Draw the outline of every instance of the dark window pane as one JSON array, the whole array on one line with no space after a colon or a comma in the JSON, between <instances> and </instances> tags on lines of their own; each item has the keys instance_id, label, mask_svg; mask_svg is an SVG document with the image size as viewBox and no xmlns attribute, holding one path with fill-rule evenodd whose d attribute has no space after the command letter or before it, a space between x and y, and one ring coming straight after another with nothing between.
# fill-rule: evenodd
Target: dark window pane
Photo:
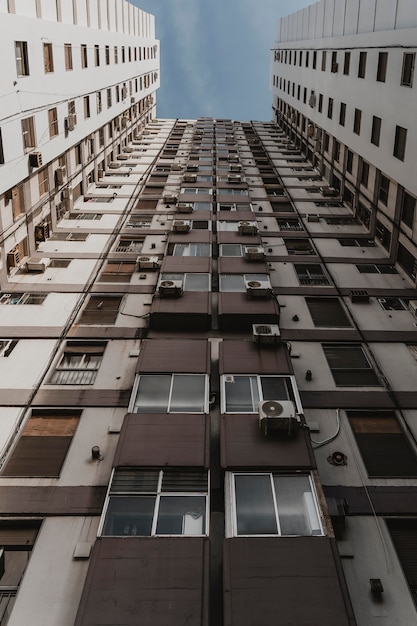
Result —
<instances>
[{"instance_id":1,"label":"dark window pane","mask_svg":"<svg viewBox=\"0 0 417 626\"><path fill-rule=\"evenodd\" d=\"M128 496L126 497L111 497L107 511L105 524L103 530L103 535L115 535L150 536L151 532L155 503L155 496L144 496L136 497Z\"/></svg>"},{"instance_id":2,"label":"dark window pane","mask_svg":"<svg viewBox=\"0 0 417 626\"><path fill-rule=\"evenodd\" d=\"M236 475L235 480L237 531L237 535L277 534L278 530L276 520L270 477L269 475Z\"/></svg>"},{"instance_id":3,"label":"dark window pane","mask_svg":"<svg viewBox=\"0 0 417 626\"><path fill-rule=\"evenodd\" d=\"M311 316L313 320L314 325L320 327L350 327L351 324L339 300L335 298L307 298L306 301Z\"/></svg>"}]
</instances>

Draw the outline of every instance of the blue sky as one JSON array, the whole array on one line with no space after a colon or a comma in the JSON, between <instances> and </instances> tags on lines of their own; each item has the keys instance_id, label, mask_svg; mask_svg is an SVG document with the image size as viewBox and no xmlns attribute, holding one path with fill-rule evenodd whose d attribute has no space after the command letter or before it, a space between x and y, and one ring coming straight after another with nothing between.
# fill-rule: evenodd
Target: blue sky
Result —
<instances>
[{"instance_id":1,"label":"blue sky","mask_svg":"<svg viewBox=\"0 0 417 626\"><path fill-rule=\"evenodd\" d=\"M161 118L193 118L205 116L246 120L269 120L271 116L272 97L268 85L269 77L270 49L273 45L278 18L285 16L309 5L314 0L129 0L134 4L156 16L156 33L161 42L161 86L157 95L157 115Z\"/></svg>"}]
</instances>

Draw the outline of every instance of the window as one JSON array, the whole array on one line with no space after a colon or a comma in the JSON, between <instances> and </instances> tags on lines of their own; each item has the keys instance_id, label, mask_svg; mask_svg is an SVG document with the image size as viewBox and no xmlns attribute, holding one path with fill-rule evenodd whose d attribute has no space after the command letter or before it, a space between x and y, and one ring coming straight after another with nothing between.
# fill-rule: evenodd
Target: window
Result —
<instances>
[{"instance_id":1,"label":"window","mask_svg":"<svg viewBox=\"0 0 417 626\"><path fill-rule=\"evenodd\" d=\"M390 180L385 176L381 174L380 177L378 195L379 200L385 205L389 204L388 203L389 192L390 184Z\"/></svg>"},{"instance_id":2,"label":"window","mask_svg":"<svg viewBox=\"0 0 417 626\"><path fill-rule=\"evenodd\" d=\"M3 144L1 128L0 131L0 165L4 164L5 162Z\"/></svg>"},{"instance_id":3,"label":"window","mask_svg":"<svg viewBox=\"0 0 417 626\"><path fill-rule=\"evenodd\" d=\"M84 113L84 117L85 119L90 118L91 114L90 109L90 99L88 95L86 97L85 95L83 99Z\"/></svg>"},{"instance_id":4,"label":"window","mask_svg":"<svg viewBox=\"0 0 417 626\"><path fill-rule=\"evenodd\" d=\"M335 162L339 162L340 158L341 145L340 142L335 139L333 141L333 158Z\"/></svg>"},{"instance_id":5,"label":"window","mask_svg":"<svg viewBox=\"0 0 417 626\"><path fill-rule=\"evenodd\" d=\"M54 71L53 58L53 52L52 43L44 43L43 45L43 49L44 69L45 73L50 73Z\"/></svg>"},{"instance_id":6,"label":"window","mask_svg":"<svg viewBox=\"0 0 417 626\"><path fill-rule=\"evenodd\" d=\"M325 152L328 152L329 150L329 145L330 137L328 133L324 132L323 135L323 148Z\"/></svg>"},{"instance_id":7,"label":"window","mask_svg":"<svg viewBox=\"0 0 417 626\"><path fill-rule=\"evenodd\" d=\"M362 111L358 109L355 108L354 117L354 122L353 131L354 133L359 135L360 134L361 124L361 117Z\"/></svg>"},{"instance_id":8,"label":"window","mask_svg":"<svg viewBox=\"0 0 417 626\"><path fill-rule=\"evenodd\" d=\"M17 340L5 339L0 339L0 358L4 358L8 357L14 348L17 344Z\"/></svg>"},{"instance_id":9,"label":"window","mask_svg":"<svg viewBox=\"0 0 417 626\"><path fill-rule=\"evenodd\" d=\"M315 49L313 52L312 68L315 69L316 69L317 63L317 52Z\"/></svg>"},{"instance_id":10,"label":"window","mask_svg":"<svg viewBox=\"0 0 417 626\"><path fill-rule=\"evenodd\" d=\"M298 219L294 219L290 218L288 219L277 219L277 223L281 231L303 231L304 229L302 224Z\"/></svg>"},{"instance_id":11,"label":"window","mask_svg":"<svg viewBox=\"0 0 417 626\"><path fill-rule=\"evenodd\" d=\"M28 47L26 41L15 41L15 54L17 75L18 77L25 76L29 75Z\"/></svg>"},{"instance_id":12,"label":"window","mask_svg":"<svg viewBox=\"0 0 417 626\"><path fill-rule=\"evenodd\" d=\"M347 152L346 169L348 173L352 173L353 167L353 153L352 151L348 149Z\"/></svg>"},{"instance_id":13,"label":"window","mask_svg":"<svg viewBox=\"0 0 417 626\"><path fill-rule=\"evenodd\" d=\"M62 241L86 241L90 233L66 232L57 232L49 236L49 240Z\"/></svg>"},{"instance_id":14,"label":"window","mask_svg":"<svg viewBox=\"0 0 417 626\"><path fill-rule=\"evenodd\" d=\"M118 47L116 46L114 46L114 63L117 64L118 62Z\"/></svg>"},{"instance_id":15,"label":"window","mask_svg":"<svg viewBox=\"0 0 417 626\"><path fill-rule=\"evenodd\" d=\"M326 51L322 51L321 69L323 71L327 70L326 69Z\"/></svg>"},{"instance_id":16,"label":"window","mask_svg":"<svg viewBox=\"0 0 417 626\"><path fill-rule=\"evenodd\" d=\"M401 80L401 85L405 86L412 87L413 83L413 79L415 63L415 59L416 53L404 53Z\"/></svg>"},{"instance_id":17,"label":"window","mask_svg":"<svg viewBox=\"0 0 417 626\"><path fill-rule=\"evenodd\" d=\"M258 408L259 402L267 400L290 400L295 402L295 396L292 379L288 376L239 375L224 375L222 378L222 405L221 409L222 413L258 413Z\"/></svg>"},{"instance_id":18,"label":"window","mask_svg":"<svg viewBox=\"0 0 417 626\"><path fill-rule=\"evenodd\" d=\"M107 88L106 92L107 96L107 108L110 108L112 105L112 92L111 88Z\"/></svg>"},{"instance_id":19,"label":"window","mask_svg":"<svg viewBox=\"0 0 417 626\"><path fill-rule=\"evenodd\" d=\"M396 274L398 274L396 270L393 266L385 264L373 264L357 264L356 266L359 272L362 273Z\"/></svg>"},{"instance_id":20,"label":"window","mask_svg":"<svg viewBox=\"0 0 417 626\"><path fill-rule=\"evenodd\" d=\"M116 469L112 478L102 531L102 536L138 536L145 537L165 535L198 536L207 534L208 506L208 472L204 469L188 469L167 468L163 470L153 469Z\"/></svg>"},{"instance_id":21,"label":"window","mask_svg":"<svg viewBox=\"0 0 417 626\"><path fill-rule=\"evenodd\" d=\"M125 261L127 262L113 260L115 261L107 261L107 262L98 280L100 282L108 282L125 283L129 283L132 275L135 270L135 262L131 261Z\"/></svg>"},{"instance_id":22,"label":"window","mask_svg":"<svg viewBox=\"0 0 417 626\"><path fill-rule=\"evenodd\" d=\"M306 303L315 326L318 327L332 327L343 328L352 326L340 302L337 298L320 298L312 297L310 298L306 298Z\"/></svg>"},{"instance_id":23,"label":"window","mask_svg":"<svg viewBox=\"0 0 417 626\"><path fill-rule=\"evenodd\" d=\"M346 113L346 104L343 102L341 102L340 105L339 120L339 124L343 126L345 125Z\"/></svg>"},{"instance_id":24,"label":"window","mask_svg":"<svg viewBox=\"0 0 417 626\"><path fill-rule=\"evenodd\" d=\"M351 54L349 51L345 51L344 56L344 66L343 71L344 75L349 75L350 67L350 62Z\"/></svg>"},{"instance_id":25,"label":"window","mask_svg":"<svg viewBox=\"0 0 417 626\"><path fill-rule=\"evenodd\" d=\"M358 79L359 78L365 78L366 71L366 67L367 53L363 51L362 50L359 54Z\"/></svg>"},{"instance_id":26,"label":"window","mask_svg":"<svg viewBox=\"0 0 417 626\"><path fill-rule=\"evenodd\" d=\"M377 117L378 116L373 116L372 126L371 137L371 143L377 146L379 146L380 142L381 124L382 122L381 118Z\"/></svg>"},{"instance_id":27,"label":"window","mask_svg":"<svg viewBox=\"0 0 417 626\"><path fill-rule=\"evenodd\" d=\"M322 112L323 104L323 94L320 93L319 95L318 104L318 112L320 113Z\"/></svg>"},{"instance_id":28,"label":"window","mask_svg":"<svg viewBox=\"0 0 417 626\"><path fill-rule=\"evenodd\" d=\"M11 454L2 473L3 476L26 477L59 477L64 462L78 424L81 413L76 411L38 409L40 410L33 410L31 416L24 427L21 436Z\"/></svg>"},{"instance_id":29,"label":"window","mask_svg":"<svg viewBox=\"0 0 417 626\"><path fill-rule=\"evenodd\" d=\"M39 530L41 525L41 521L36 519L26 520L8 518L0 521L0 548L3 553L2 563L3 567L0 573L0 596L5 619L3 621L5 625L14 603L15 597L23 578L25 570L31 557L33 547Z\"/></svg>"},{"instance_id":30,"label":"window","mask_svg":"<svg viewBox=\"0 0 417 626\"><path fill-rule=\"evenodd\" d=\"M94 48L94 52L95 66L100 66L100 50L99 45L95 45Z\"/></svg>"},{"instance_id":31,"label":"window","mask_svg":"<svg viewBox=\"0 0 417 626\"><path fill-rule=\"evenodd\" d=\"M164 273L160 275L160 281L168 281L181 280L182 282L184 291L194 291L205 292L210 291L210 274L202 273Z\"/></svg>"},{"instance_id":32,"label":"window","mask_svg":"<svg viewBox=\"0 0 417 626\"><path fill-rule=\"evenodd\" d=\"M109 325L115 323L123 296L110 295L92 295L84 309L78 321L78 324L84 324Z\"/></svg>"},{"instance_id":33,"label":"window","mask_svg":"<svg viewBox=\"0 0 417 626\"><path fill-rule=\"evenodd\" d=\"M110 63L110 49L109 45L106 45L105 48L105 61L106 65L109 65Z\"/></svg>"},{"instance_id":34,"label":"window","mask_svg":"<svg viewBox=\"0 0 417 626\"><path fill-rule=\"evenodd\" d=\"M137 239L125 238L121 238L116 248L115 252L123 252L130 253L128 252L141 253L143 246L143 238Z\"/></svg>"},{"instance_id":35,"label":"window","mask_svg":"<svg viewBox=\"0 0 417 626\"><path fill-rule=\"evenodd\" d=\"M405 248L400 242L398 245L397 261L400 266L413 280L416 278L417 268L417 260L410 251Z\"/></svg>"},{"instance_id":36,"label":"window","mask_svg":"<svg viewBox=\"0 0 417 626\"><path fill-rule=\"evenodd\" d=\"M294 266L300 285L326 285L330 284L328 279L325 274L323 267L319 264L295 264Z\"/></svg>"},{"instance_id":37,"label":"window","mask_svg":"<svg viewBox=\"0 0 417 626\"><path fill-rule=\"evenodd\" d=\"M417 476L417 460L414 452L405 434L402 429L394 412L390 411L354 411L348 410L347 415L369 477L378 478L384 477L389 478L400 477L404 478Z\"/></svg>"},{"instance_id":38,"label":"window","mask_svg":"<svg viewBox=\"0 0 417 626\"><path fill-rule=\"evenodd\" d=\"M39 195L42 196L47 193L49 188L48 179L48 170L49 169L45 168L38 172L38 181Z\"/></svg>"},{"instance_id":39,"label":"window","mask_svg":"<svg viewBox=\"0 0 417 626\"><path fill-rule=\"evenodd\" d=\"M269 472L261 473L236 472L230 475L230 489L232 496L232 505L231 535L236 536L266 535L283 536L300 536L323 535L317 502L311 477L306 474L282 474Z\"/></svg>"},{"instance_id":40,"label":"window","mask_svg":"<svg viewBox=\"0 0 417 626\"><path fill-rule=\"evenodd\" d=\"M403 223L412 229L414 224L414 219L416 203L416 199L409 194L407 192L403 191L401 206L401 219Z\"/></svg>"},{"instance_id":41,"label":"window","mask_svg":"<svg viewBox=\"0 0 417 626\"><path fill-rule=\"evenodd\" d=\"M285 244L286 248L289 255L312 255L317 254L310 240L308 239L286 239Z\"/></svg>"},{"instance_id":42,"label":"window","mask_svg":"<svg viewBox=\"0 0 417 626\"><path fill-rule=\"evenodd\" d=\"M64 351L49 381L50 384L73 385L90 385L94 384L102 359L106 345L106 342L92 342L68 341Z\"/></svg>"},{"instance_id":43,"label":"window","mask_svg":"<svg viewBox=\"0 0 417 626\"><path fill-rule=\"evenodd\" d=\"M361 160L361 165L360 184L366 187L368 186L369 174L369 164L365 161Z\"/></svg>"},{"instance_id":44,"label":"window","mask_svg":"<svg viewBox=\"0 0 417 626\"><path fill-rule=\"evenodd\" d=\"M101 91L97 91L96 94L96 104L97 114L100 114L102 111L102 95Z\"/></svg>"},{"instance_id":45,"label":"window","mask_svg":"<svg viewBox=\"0 0 417 626\"><path fill-rule=\"evenodd\" d=\"M381 307L385 310L393 311L394 310L408 310L408 301L395 297L387 297L383 298L378 298L378 301Z\"/></svg>"},{"instance_id":46,"label":"window","mask_svg":"<svg viewBox=\"0 0 417 626\"><path fill-rule=\"evenodd\" d=\"M341 246L348 247L372 247L375 245L373 240L367 239L345 238L340 238L342 239L338 239L338 241Z\"/></svg>"},{"instance_id":47,"label":"window","mask_svg":"<svg viewBox=\"0 0 417 626\"><path fill-rule=\"evenodd\" d=\"M323 350L335 382L336 386L381 386L377 376L373 370L362 347L349 344L323 344Z\"/></svg>"},{"instance_id":48,"label":"window","mask_svg":"<svg viewBox=\"0 0 417 626\"><path fill-rule=\"evenodd\" d=\"M386 250L390 251L391 237L391 233L389 229L385 226L377 218L375 226L375 236L381 243Z\"/></svg>"},{"instance_id":49,"label":"window","mask_svg":"<svg viewBox=\"0 0 417 626\"><path fill-rule=\"evenodd\" d=\"M404 161L405 155L407 136L407 129L396 125L395 137L394 148L393 156L402 161Z\"/></svg>"},{"instance_id":50,"label":"window","mask_svg":"<svg viewBox=\"0 0 417 626\"><path fill-rule=\"evenodd\" d=\"M220 274L219 278L220 282L220 292L246 292L246 281L256 281L265 283L268 285L264 288L271 290L271 286L268 274L256 274L253 273L249 274Z\"/></svg>"},{"instance_id":51,"label":"window","mask_svg":"<svg viewBox=\"0 0 417 626\"><path fill-rule=\"evenodd\" d=\"M58 126L58 119L57 108L55 107L53 108L48 110L48 114L49 134L50 138L52 138L58 135L59 131Z\"/></svg>"},{"instance_id":52,"label":"window","mask_svg":"<svg viewBox=\"0 0 417 626\"><path fill-rule=\"evenodd\" d=\"M174 245L173 256L210 256L211 249L210 244L206 243L180 243Z\"/></svg>"},{"instance_id":53,"label":"window","mask_svg":"<svg viewBox=\"0 0 417 626\"><path fill-rule=\"evenodd\" d=\"M388 57L388 52L379 52L378 57L377 78L375 79L379 82L384 82L386 81L386 77Z\"/></svg>"},{"instance_id":54,"label":"window","mask_svg":"<svg viewBox=\"0 0 417 626\"><path fill-rule=\"evenodd\" d=\"M34 117L30 117L24 118L21 121L23 144L25 151L29 150L36 146L35 127L34 121Z\"/></svg>"},{"instance_id":55,"label":"window","mask_svg":"<svg viewBox=\"0 0 417 626\"><path fill-rule=\"evenodd\" d=\"M85 44L81 44L80 50L81 52L81 67L83 68L87 68L88 66L88 60L87 45Z\"/></svg>"},{"instance_id":56,"label":"window","mask_svg":"<svg viewBox=\"0 0 417 626\"><path fill-rule=\"evenodd\" d=\"M134 397L132 412L137 413L204 413L207 409L207 376L203 374L146 374L139 376L138 387Z\"/></svg>"},{"instance_id":57,"label":"window","mask_svg":"<svg viewBox=\"0 0 417 626\"><path fill-rule=\"evenodd\" d=\"M331 98L329 96L328 102L327 118L332 119L333 113L333 98Z\"/></svg>"},{"instance_id":58,"label":"window","mask_svg":"<svg viewBox=\"0 0 417 626\"><path fill-rule=\"evenodd\" d=\"M0 294L0 304L5 305L42 305L48 294L15 293L8 294Z\"/></svg>"},{"instance_id":59,"label":"window","mask_svg":"<svg viewBox=\"0 0 417 626\"><path fill-rule=\"evenodd\" d=\"M66 71L74 69L73 68L72 45L69 43L65 43L64 46L65 63L65 67Z\"/></svg>"},{"instance_id":60,"label":"window","mask_svg":"<svg viewBox=\"0 0 417 626\"><path fill-rule=\"evenodd\" d=\"M416 567L417 535L417 519L413 518L394 518L385 520L395 549L404 575L408 584L413 601L417 606L416 578L417 580Z\"/></svg>"}]
</instances>

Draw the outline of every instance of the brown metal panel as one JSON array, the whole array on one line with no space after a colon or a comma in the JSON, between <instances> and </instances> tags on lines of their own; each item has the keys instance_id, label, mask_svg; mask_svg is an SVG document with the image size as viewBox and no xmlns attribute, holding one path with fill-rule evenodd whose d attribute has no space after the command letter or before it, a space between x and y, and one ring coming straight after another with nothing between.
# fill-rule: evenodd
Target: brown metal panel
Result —
<instances>
[{"instance_id":1,"label":"brown metal panel","mask_svg":"<svg viewBox=\"0 0 417 626\"><path fill-rule=\"evenodd\" d=\"M81 515L100 516L106 493L106 486L54 487L2 486L0 490L0 515L5 516L34 516ZM86 449L85 459L91 458L91 451Z\"/></svg>"},{"instance_id":2,"label":"brown metal panel","mask_svg":"<svg viewBox=\"0 0 417 626\"><path fill-rule=\"evenodd\" d=\"M252 340L225 340L220 343L219 364L219 370L220 374L242 374L246 373L251 374L293 374L292 366L288 351L285 345L269 346L261 347Z\"/></svg>"},{"instance_id":3,"label":"brown metal panel","mask_svg":"<svg viewBox=\"0 0 417 626\"><path fill-rule=\"evenodd\" d=\"M165 414L129 414L125 417L113 464L115 466L154 466L158 467L175 466L208 467L209 463L209 416L199 414L176 415Z\"/></svg>"},{"instance_id":4,"label":"brown metal panel","mask_svg":"<svg viewBox=\"0 0 417 626\"><path fill-rule=\"evenodd\" d=\"M127 407L128 405L131 393L131 388L118 390L98 389L87 389L83 388L77 389L72 388L66 389L61 387L59 388L43 388L38 391L32 403L34 406L73 407L89 406L106 407Z\"/></svg>"},{"instance_id":5,"label":"brown metal panel","mask_svg":"<svg viewBox=\"0 0 417 626\"><path fill-rule=\"evenodd\" d=\"M153 339L151 340L143 340L141 348L137 370L142 373L173 373L177 372L182 373L208 373L210 370L210 343L204 339L191 339L187 340L167 339Z\"/></svg>"},{"instance_id":6,"label":"brown metal panel","mask_svg":"<svg viewBox=\"0 0 417 626\"><path fill-rule=\"evenodd\" d=\"M59 477L60 471L73 437L49 436L22 436L19 441L10 458L2 472L2 476L35 477Z\"/></svg>"},{"instance_id":7,"label":"brown metal panel","mask_svg":"<svg viewBox=\"0 0 417 626\"><path fill-rule=\"evenodd\" d=\"M158 626L208 626L209 621L208 610L209 550L208 540L201 538L102 538L95 542L85 585L76 619L75 626L96 626L105 625L136 626L140 624Z\"/></svg>"},{"instance_id":8,"label":"brown metal panel","mask_svg":"<svg viewBox=\"0 0 417 626\"><path fill-rule=\"evenodd\" d=\"M207 189L207 193L202 194L188 193L184 193L179 196L178 201L186 203L193 202L213 202L213 196L209 193L209 189ZM200 189L200 182L198 186ZM202 182L201 187L204 186ZM191 189L191 184L190 187Z\"/></svg>"},{"instance_id":9,"label":"brown metal panel","mask_svg":"<svg viewBox=\"0 0 417 626\"><path fill-rule=\"evenodd\" d=\"M349 507L348 511L349 515L390 515L417 515L417 487L399 486L397 485L392 487L376 486L370 486L366 493L362 487L326 486L323 487L326 497L338 497L345 498L348 502ZM372 507L370 506L369 498L372 503Z\"/></svg>"},{"instance_id":10,"label":"brown metal panel","mask_svg":"<svg viewBox=\"0 0 417 626\"><path fill-rule=\"evenodd\" d=\"M209 330L211 327L211 293L207 292L185 292L180 298L162 298L157 296L153 298L150 319L150 325L153 330L200 331Z\"/></svg>"},{"instance_id":11,"label":"brown metal panel","mask_svg":"<svg viewBox=\"0 0 417 626\"><path fill-rule=\"evenodd\" d=\"M182 243L212 243L212 235L211 231L203 229L195 229L187 233L180 233L169 232L169 244Z\"/></svg>"},{"instance_id":12,"label":"brown metal panel","mask_svg":"<svg viewBox=\"0 0 417 626\"><path fill-rule=\"evenodd\" d=\"M262 273L268 273L268 269L265 261L250 261L246 260L242 257L219 257L218 262L218 272L221 274L239 274Z\"/></svg>"},{"instance_id":13,"label":"brown metal panel","mask_svg":"<svg viewBox=\"0 0 417 626\"><path fill-rule=\"evenodd\" d=\"M326 537L252 538L225 539L223 550L224 594L224 626L253 626L262 623L262 626L354 626L355 621L341 570L330 539Z\"/></svg>"},{"instance_id":14,"label":"brown metal panel","mask_svg":"<svg viewBox=\"0 0 417 626\"><path fill-rule=\"evenodd\" d=\"M221 421L221 463L223 468L264 467L286 469L300 469L315 468L315 463L308 432L301 429L296 436L290 438L285 434L272 434L265 436L259 428L257 415L223 415Z\"/></svg>"},{"instance_id":15,"label":"brown metal panel","mask_svg":"<svg viewBox=\"0 0 417 626\"><path fill-rule=\"evenodd\" d=\"M369 409L367 408L378 409L394 409L395 407L392 399L388 393L381 389L377 391L365 391L355 390L354 392L345 390L337 391L301 391L300 394L302 403L305 408L336 408L341 407L346 408Z\"/></svg>"},{"instance_id":16,"label":"brown metal panel","mask_svg":"<svg viewBox=\"0 0 417 626\"><path fill-rule=\"evenodd\" d=\"M228 231L224 231L218 230L218 243L221 244L229 243L236 244L261 245L261 238L259 234L253 235L241 235L237 232Z\"/></svg>"},{"instance_id":17,"label":"brown metal panel","mask_svg":"<svg viewBox=\"0 0 417 626\"><path fill-rule=\"evenodd\" d=\"M268 299L262 298L250 298L244 293L225 293L219 293L218 305L219 323L220 330L228 331L251 332L253 323L277 324L279 321L279 306L274 296Z\"/></svg>"},{"instance_id":18,"label":"brown metal panel","mask_svg":"<svg viewBox=\"0 0 417 626\"><path fill-rule=\"evenodd\" d=\"M220 210L218 213L218 220L223 221L233 222L240 221L254 221L254 215L252 211L248 210L235 210L237 211Z\"/></svg>"},{"instance_id":19,"label":"brown metal panel","mask_svg":"<svg viewBox=\"0 0 417 626\"><path fill-rule=\"evenodd\" d=\"M163 272L171 272L175 273L182 272L205 273L211 272L211 257L192 257L170 256L164 257L161 270Z\"/></svg>"}]
</instances>

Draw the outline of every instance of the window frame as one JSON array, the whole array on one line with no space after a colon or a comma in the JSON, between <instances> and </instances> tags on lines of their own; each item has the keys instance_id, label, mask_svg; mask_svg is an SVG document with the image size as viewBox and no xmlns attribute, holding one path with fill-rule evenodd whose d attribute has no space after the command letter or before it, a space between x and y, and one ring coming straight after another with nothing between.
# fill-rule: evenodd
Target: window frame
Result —
<instances>
[{"instance_id":1,"label":"window frame","mask_svg":"<svg viewBox=\"0 0 417 626\"><path fill-rule=\"evenodd\" d=\"M411 88L413 85L415 65L416 52L412 53L404 52L403 56L403 60L401 76L401 86L405 86Z\"/></svg>"},{"instance_id":2,"label":"window frame","mask_svg":"<svg viewBox=\"0 0 417 626\"><path fill-rule=\"evenodd\" d=\"M48 117L49 135L50 139L54 138L54 137L58 136L59 132L58 118L57 107L52 107L54 108L48 109Z\"/></svg>"},{"instance_id":3,"label":"window frame","mask_svg":"<svg viewBox=\"0 0 417 626\"><path fill-rule=\"evenodd\" d=\"M401 161L404 161L406 152L407 140L408 129L398 125L396 125L395 130L394 147L393 152L393 156Z\"/></svg>"},{"instance_id":4,"label":"window frame","mask_svg":"<svg viewBox=\"0 0 417 626\"><path fill-rule=\"evenodd\" d=\"M53 385L76 386L91 386L95 383L103 358L107 345L107 341L67 341L64 348L60 354L48 379L48 384ZM75 377L76 383L71 379ZM73 364L71 359L74 359Z\"/></svg>"},{"instance_id":5,"label":"window frame","mask_svg":"<svg viewBox=\"0 0 417 626\"><path fill-rule=\"evenodd\" d=\"M43 42L43 55L44 69L44 73L53 73L54 71L53 48L53 44L50 42Z\"/></svg>"},{"instance_id":6,"label":"window frame","mask_svg":"<svg viewBox=\"0 0 417 626\"><path fill-rule=\"evenodd\" d=\"M221 375L220 380L220 410L222 414L258 414L258 403L267 400L289 400L295 403L297 413L302 412L301 400L294 375L288 374L261 374L253 373L235 374L229 373ZM235 378L247 378L251 392L252 410L245 408L245 410L227 410L227 389L225 385L235 383ZM274 379L279 380L283 379L287 388L287 394L285 398L266 398L262 384L264 379Z\"/></svg>"},{"instance_id":7,"label":"window frame","mask_svg":"<svg viewBox=\"0 0 417 626\"><path fill-rule=\"evenodd\" d=\"M27 152L36 147L36 139L35 120L34 116L29 116L31 117L22 118L21 121L22 136L23 144L24 151Z\"/></svg>"},{"instance_id":8,"label":"window frame","mask_svg":"<svg viewBox=\"0 0 417 626\"><path fill-rule=\"evenodd\" d=\"M295 274L300 285L327 286L331 284L324 267L319 263L294 263L293 265ZM316 274L308 268L312 268L310 267L320 268L320 272ZM301 268L305 267L305 271L301 274ZM300 267L300 272L296 270Z\"/></svg>"},{"instance_id":9,"label":"window frame","mask_svg":"<svg viewBox=\"0 0 417 626\"><path fill-rule=\"evenodd\" d=\"M64 43L64 48L65 70L69 71L73 70L73 63L72 44L70 43Z\"/></svg>"},{"instance_id":10,"label":"window frame","mask_svg":"<svg viewBox=\"0 0 417 626\"><path fill-rule=\"evenodd\" d=\"M325 358L336 387L381 387L382 385L363 346L359 344L335 343L323 343L321 344ZM359 367L355 366L345 367L332 367L330 362L326 353L326 347L329 351L340 350L356 350L360 351L360 356L367 365L366 367ZM342 377L355 376L358 372L363 373L368 372L372 372L375 382L371 383L366 383L346 381L342 382Z\"/></svg>"},{"instance_id":11,"label":"window frame","mask_svg":"<svg viewBox=\"0 0 417 626\"><path fill-rule=\"evenodd\" d=\"M209 377L207 373L183 373L179 372L169 373L145 373L145 372L136 376L128 409L130 413L147 414L191 414L198 413L203 414L208 413L209 407ZM203 410L191 410L187 411L181 410L171 411L172 406L175 378L181 376L202 378L204 382L204 396L201 403ZM149 408L143 411L134 410L138 407L137 398L139 393L141 377L155 377L160 376L170 377L169 388L166 405L166 411L162 404L154 407L158 410L149 410Z\"/></svg>"},{"instance_id":12,"label":"window frame","mask_svg":"<svg viewBox=\"0 0 417 626\"><path fill-rule=\"evenodd\" d=\"M15 54L16 68L17 76L20 77L29 76L30 72L28 54L28 45L27 41L15 41Z\"/></svg>"}]
</instances>

